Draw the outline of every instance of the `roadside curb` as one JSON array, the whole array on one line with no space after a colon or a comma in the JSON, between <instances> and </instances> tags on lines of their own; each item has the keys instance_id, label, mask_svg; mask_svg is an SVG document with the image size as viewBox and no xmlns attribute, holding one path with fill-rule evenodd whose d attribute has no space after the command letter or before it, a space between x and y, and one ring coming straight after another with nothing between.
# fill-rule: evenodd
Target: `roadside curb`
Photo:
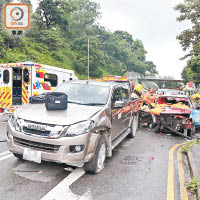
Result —
<instances>
[{"instance_id":1,"label":"roadside curb","mask_svg":"<svg viewBox=\"0 0 200 200\"><path fill-rule=\"evenodd\" d=\"M192 154L193 146L192 149L189 151L187 153L188 160L191 173L192 176L197 178L197 180L200 184L200 174L198 170L197 166L195 162L195 160ZM200 200L200 187L198 187L196 192L197 200Z\"/></svg>"}]
</instances>

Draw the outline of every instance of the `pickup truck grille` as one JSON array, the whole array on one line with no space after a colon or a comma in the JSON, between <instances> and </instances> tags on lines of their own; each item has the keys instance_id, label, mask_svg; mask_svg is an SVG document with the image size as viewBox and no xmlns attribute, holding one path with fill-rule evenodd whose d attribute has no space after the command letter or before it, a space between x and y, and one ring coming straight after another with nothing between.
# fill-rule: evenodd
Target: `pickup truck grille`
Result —
<instances>
[{"instance_id":1,"label":"pickup truck grille","mask_svg":"<svg viewBox=\"0 0 200 200\"><path fill-rule=\"evenodd\" d=\"M14 142L16 145L20 145L21 146L30 148L43 151L48 152L54 152L54 153L58 152L58 151L60 147L60 145L55 145L42 143L26 140L20 138L14 137Z\"/></svg>"},{"instance_id":2,"label":"pickup truck grille","mask_svg":"<svg viewBox=\"0 0 200 200\"><path fill-rule=\"evenodd\" d=\"M50 132L51 131L43 131L30 129L26 127L23 127L23 132L26 133L34 135L43 136L49 136Z\"/></svg>"},{"instance_id":3,"label":"pickup truck grille","mask_svg":"<svg viewBox=\"0 0 200 200\"><path fill-rule=\"evenodd\" d=\"M63 126L48 124L36 122L27 120L19 119L18 122L20 129L20 131L24 133L29 135L33 135L39 137L51 137L53 136L58 137L61 132L63 128Z\"/></svg>"}]
</instances>

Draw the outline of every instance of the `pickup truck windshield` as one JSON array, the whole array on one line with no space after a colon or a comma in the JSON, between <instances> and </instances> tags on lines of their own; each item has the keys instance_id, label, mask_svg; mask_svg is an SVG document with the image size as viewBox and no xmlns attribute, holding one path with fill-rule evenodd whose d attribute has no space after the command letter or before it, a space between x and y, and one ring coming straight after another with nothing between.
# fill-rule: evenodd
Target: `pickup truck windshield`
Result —
<instances>
[{"instance_id":1,"label":"pickup truck windshield","mask_svg":"<svg viewBox=\"0 0 200 200\"><path fill-rule=\"evenodd\" d=\"M54 90L54 92L63 92L67 94L68 96L68 102L81 104L93 106L98 105L104 105L107 103L109 92L109 87L94 85L87 84L73 83L66 82L59 87Z\"/></svg>"}]
</instances>

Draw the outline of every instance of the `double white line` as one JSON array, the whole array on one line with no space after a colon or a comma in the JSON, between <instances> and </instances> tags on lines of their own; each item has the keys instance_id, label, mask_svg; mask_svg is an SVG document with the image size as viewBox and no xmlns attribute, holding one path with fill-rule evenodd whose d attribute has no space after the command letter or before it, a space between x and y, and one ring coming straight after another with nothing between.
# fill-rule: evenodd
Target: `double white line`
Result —
<instances>
[{"instance_id":1,"label":"double white line","mask_svg":"<svg viewBox=\"0 0 200 200\"><path fill-rule=\"evenodd\" d=\"M0 153L0 161L2 161L9 158L13 156L13 155L10 151L6 151L2 153Z\"/></svg>"}]
</instances>

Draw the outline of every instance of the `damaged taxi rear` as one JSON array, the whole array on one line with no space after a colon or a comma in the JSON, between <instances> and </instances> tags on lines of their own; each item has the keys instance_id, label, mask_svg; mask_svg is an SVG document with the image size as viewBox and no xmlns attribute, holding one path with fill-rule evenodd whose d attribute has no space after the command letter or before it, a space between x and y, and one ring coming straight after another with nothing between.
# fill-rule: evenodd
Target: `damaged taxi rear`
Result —
<instances>
[{"instance_id":1,"label":"damaged taxi rear","mask_svg":"<svg viewBox=\"0 0 200 200\"><path fill-rule=\"evenodd\" d=\"M167 131L168 131L177 135L186 137L187 138L191 138L192 135L195 134L195 126L193 121L190 117L191 110L193 109L193 105L189 97L185 95L162 95L157 97L156 101L156 105L154 109L151 109L150 113L151 113L153 120L152 129L153 127L154 132Z\"/></svg>"}]
</instances>

